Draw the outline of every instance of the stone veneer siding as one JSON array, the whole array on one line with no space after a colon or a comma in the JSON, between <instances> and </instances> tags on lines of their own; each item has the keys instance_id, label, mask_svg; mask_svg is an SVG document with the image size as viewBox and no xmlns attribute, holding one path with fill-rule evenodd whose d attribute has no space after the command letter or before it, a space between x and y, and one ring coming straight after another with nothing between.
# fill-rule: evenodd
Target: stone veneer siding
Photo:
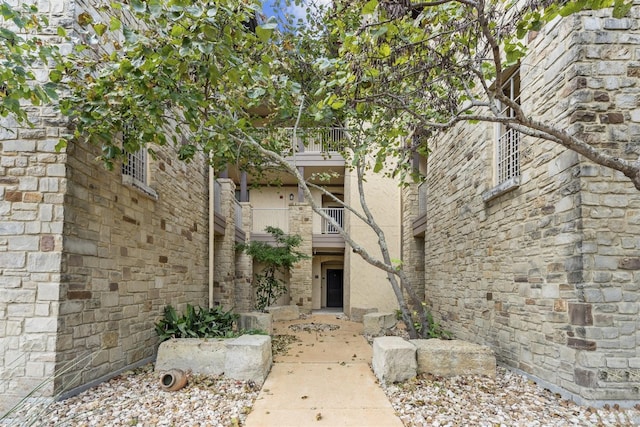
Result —
<instances>
[{"instance_id":1,"label":"stone veneer siding","mask_svg":"<svg viewBox=\"0 0 640 427\"><path fill-rule=\"evenodd\" d=\"M225 310L231 310L234 306L236 302L235 296L236 280L236 253L235 230L235 185L231 179L223 178L218 178L221 188L221 200L222 214L226 220L226 226L224 235L215 236L215 245L214 252L215 256L213 294L213 299L214 305L222 306Z\"/></svg>"},{"instance_id":2,"label":"stone veneer siding","mask_svg":"<svg viewBox=\"0 0 640 427\"><path fill-rule=\"evenodd\" d=\"M82 373L79 377L75 369L56 377L56 389L65 389L86 383L153 356L158 342L153 323L162 316L164 307L169 304L182 312L187 304L207 306L208 284L208 184L207 169L201 157L188 164L176 160L172 148L159 148L156 161L150 161L148 185L158 193L157 200L134 187L122 184L120 168L108 173L95 159L99 151L82 143L70 146L67 166L68 190L65 196L65 219L56 362L56 371L60 372L70 363L76 363L85 356L89 359L81 362Z\"/></svg>"},{"instance_id":3,"label":"stone veneer siding","mask_svg":"<svg viewBox=\"0 0 640 427\"><path fill-rule=\"evenodd\" d=\"M428 224L425 236L425 296L436 316L458 338L490 345L501 363L520 369L573 396L575 400L595 404L610 400L630 404L640 399L640 341L638 309L640 297L640 193L621 174L596 165L552 143L523 137L521 149L521 184L515 189L486 202L481 195L494 186L492 174L494 134L492 125L459 125L445 138L434 141L428 163ZM608 10L592 12L555 21L529 40L530 52L521 64L522 106L540 120L554 121L583 136L599 147L635 159L640 151L640 8L635 6L629 19L612 19Z\"/></svg>"},{"instance_id":4,"label":"stone veneer siding","mask_svg":"<svg viewBox=\"0 0 640 427\"><path fill-rule=\"evenodd\" d=\"M0 393L0 413L55 374L55 381L45 383L39 394L48 396L86 384L152 358L157 342L153 324L161 317L165 305L171 304L181 311L187 303L207 306L208 248L208 169L202 156L187 164L177 161L172 147L156 148L158 158L149 162L149 185L157 194L157 199L124 182L118 164L111 173L95 161L100 150L83 144L71 144L66 151L56 152L55 147L59 138L68 132L66 120L60 118L52 106L28 107L33 128L22 129L9 119L3 119L3 125L14 131L0 130ZM105 19L92 2L83 1L50 0L37 3L40 11L48 16L51 27L45 34L56 34L55 26L63 25L71 30L79 13L88 12L96 19Z\"/></svg>"},{"instance_id":5,"label":"stone veneer siding","mask_svg":"<svg viewBox=\"0 0 640 427\"><path fill-rule=\"evenodd\" d=\"M235 268L235 312L244 312L253 311L255 304L255 290L253 287L253 258L242 251L236 251ZM246 233L246 238L249 242L250 234L252 227L252 215L250 203L246 202L240 203L242 210L242 228Z\"/></svg>"},{"instance_id":6,"label":"stone veneer siding","mask_svg":"<svg viewBox=\"0 0 640 427\"><path fill-rule=\"evenodd\" d=\"M302 236L302 241L300 245L297 249L300 253L306 254L308 258L300 260L292 269L289 277L289 292L291 303L300 307L300 311L304 313L310 313L312 309L312 258L313 254L312 247L313 223L312 218L313 211L310 205L305 203L294 203L289 208L289 234L293 235L296 234Z\"/></svg>"}]
</instances>

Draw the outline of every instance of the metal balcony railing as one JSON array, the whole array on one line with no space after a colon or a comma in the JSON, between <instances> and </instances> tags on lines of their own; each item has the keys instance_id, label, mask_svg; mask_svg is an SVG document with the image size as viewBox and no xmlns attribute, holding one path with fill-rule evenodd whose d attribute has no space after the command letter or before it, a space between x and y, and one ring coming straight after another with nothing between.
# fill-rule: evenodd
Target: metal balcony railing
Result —
<instances>
[{"instance_id":1,"label":"metal balcony railing","mask_svg":"<svg viewBox=\"0 0 640 427\"><path fill-rule=\"evenodd\" d=\"M235 224L236 228L242 229L243 227L243 218L242 207L238 201L234 199L235 219Z\"/></svg>"},{"instance_id":2,"label":"metal balcony railing","mask_svg":"<svg viewBox=\"0 0 640 427\"><path fill-rule=\"evenodd\" d=\"M323 208L321 210L334 220L343 228L344 226L344 208ZM338 234L338 229L326 219L320 216L321 220L321 234Z\"/></svg>"},{"instance_id":3,"label":"metal balcony railing","mask_svg":"<svg viewBox=\"0 0 640 427\"><path fill-rule=\"evenodd\" d=\"M269 130L269 136L280 141L278 145L283 148L284 154L301 153L337 153L343 151L346 146L346 142L347 128L300 128L286 127ZM268 131L262 130L259 132L264 135Z\"/></svg>"},{"instance_id":4,"label":"metal balcony railing","mask_svg":"<svg viewBox=\"0 0 640 427\"><path fill-rule=\"evenodd\" d=\"M278 227L286 233L289 233L289 209L285 208L252 208L252 233L266 233L265 229L267 226Z\"/></svg>"}]
</instances>

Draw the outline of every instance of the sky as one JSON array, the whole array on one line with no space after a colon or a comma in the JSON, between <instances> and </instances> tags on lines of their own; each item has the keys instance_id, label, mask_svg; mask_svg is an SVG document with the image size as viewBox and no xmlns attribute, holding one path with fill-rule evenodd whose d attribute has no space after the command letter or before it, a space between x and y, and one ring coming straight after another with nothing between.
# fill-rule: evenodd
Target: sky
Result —
<instances>
[{"instance_id":1,"label":"sky","mask_svg":"<svg viewBox=\"0 0 640 427\"><path fill-rule=\"evenodd\" d=\"M266 17L274 16L278 15L274 9L274 5L278 4L282 9L285 2L285 0L263 0L263 11ZM292 5L284 8L284 13L291 14L297 18L304 19L305 17L305 6L292 4ZM325 5L329 4L333 0L303 0L305 4L321 4ZM281 10L280 15L283 14Z\"/></svg>"}]
</instances>

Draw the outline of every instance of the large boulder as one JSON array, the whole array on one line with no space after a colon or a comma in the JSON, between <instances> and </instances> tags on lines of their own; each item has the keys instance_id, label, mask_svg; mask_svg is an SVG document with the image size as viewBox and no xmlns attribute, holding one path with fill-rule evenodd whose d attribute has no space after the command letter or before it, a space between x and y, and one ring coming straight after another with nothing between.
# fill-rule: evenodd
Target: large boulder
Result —
<instances>
[{"instance_id":1,"label":"large boulder","mask_svg":"<svg viewBox=\"0 0 640 427\"><path fill-rule=\"evenodd\" d=\"M371 313L375 313L378 312L378 308L366 308L352 307L351 310L350 316L350 320L354 322L363 322L364 318L363 320L364 315Z\"/></svg>"},{"instance_id":2,"label":"large boulder","mask_svg":"<svg viewBox=\"0 0 640 427\"><path fill-rule=\"evenodd\" d=\"M460 340L444 340L443 339L418 339L409 341L417 348L417 373L427 373L439 376L447 377L461 375L484 375L490 377L496 377L496 361L494 353L489 347Z\"/></svg>"},{"instance_id":3,"label":"large boulder","mask_svg":"<svg viewBox=\"0 0 640 427\"><path fill-rule=\"evenodd\" d=\"M269 334L273 333L273 320L272 315L268 313L256 312L250 312L246 313L240 313L238 320L238 328L243 331L254 330L258 330L263 331Z\"/></svg>"},{"instance_id":4,"label":"large boulder","mask_svg":"<svg viewBox=\"0 0 640 427\"><path fill-rule=\"evenodd\" d=\"M265 308L266 312L271 313L273 321L282 321L295 320L299 319L300 313L298 305L286 305L284 306L272 306Z\"/></svg>"},{"instance_id":5,"label":"large boulder","mask_svg":"<svg viewBox=\"0 0 640 427\"><path fill-rule=\"evenodd\" d=\"M244 335L236 339L230 340L227 344L227 351L224 364L225 376L240 380L252 380L261 385L265 380L272 365L272 360L271 337L267 335Z\"/></svg>"},{"instance_id":6,"label":"large boulder","mask_svg":"<svg viewBox=\"0 0 640 427\"><path fill-rule=\"evenodd\" d=\"M374 373L380 382L387 383L399 382L407 380L416 376L417 371L416 348L414 345L400 337L389 336L375 338L373 341L373 351L372 366Z\"/></svg>"},{"instance_id":7,"label":"large boulder","mask_svg":"<svg viewBox=\"0 0 640 427\"><path fill-rule=\"evenodd\" d=\"M172 339L162 342L159 347L155 367L155 371L167 371L174 369L209 375L219 375L224 373L224 366L227 349L225 339L177 338L179 339Z\"/></svg>"},{"instance_id":8,"label":"large boulder","mask_svg":"<svg viewBox=\"0 0 640 427\"><path fill-rule=\"evenodd\" d=\"M237 338L225 339L188 338L171 339L160 344L155 366L155 371L164 372L174 369L179 369L186 372L209 375L219 375L223 374L227 377L239 380L252 380L259 384L263 383L272 365L271 337L267 335L243 335Z\"/></svg>"},{"instance_id":9,"label":"large boulder","mask_svg":"<svg viewBox=\"0 0 640 427\"><path fill-rule=\"evenodd\" d=\"M397 323L396 314L383 312L381 313L376 312L363 315L363 321L364 335L377 336L385 335L388 330L396 326Z\"/></svg>"}]
</instances>

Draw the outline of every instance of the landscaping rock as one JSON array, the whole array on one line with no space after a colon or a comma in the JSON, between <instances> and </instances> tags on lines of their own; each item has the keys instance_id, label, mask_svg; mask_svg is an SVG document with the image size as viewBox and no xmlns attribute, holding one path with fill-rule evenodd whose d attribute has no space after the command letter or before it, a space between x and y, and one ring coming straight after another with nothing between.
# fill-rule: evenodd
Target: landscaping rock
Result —
<instances>
[{"instance_id":1,"label":"landscaping rock","mask_svg":"<svg viewBox=\"0 0 640 427\"><path fill-rule=\"evenodd\" d=\"M388 336L375 338L373 341L373 347L372 366L374 373L380 382L385 383L390 383L404 381L416 376L417 372L416 347L414 345L400 337Z\"/></svg>"},{"instance_id":2,"label":"landscaping rock","mask_svg":"<svg viewBox=\"0 0 640 427\"><path fill-rule=\"evenodd\" d=\"M494 353L489 347L459 340L423 339L409 340L417 349L417 373L429 373L438 376L447 377L461 375L482 375L495 378L496 372L496 361Z\"/></svg>"},{"instance_id":3,"label":"landscaping rock","mask_svg":"<svg viewBox=\"0 0 640 427\"><path fill-rule=\"evenodd\" d=\"M240 380L254 380L257 384L262 385L272 365L271 337L268 335L243 335L243 336L227 342L227 351L224 363L224 368L225 376Z\"/></svg>"},{"instance_id":4,"label":"landscaping rock","mask_svg":"<svg viewBox=\"0 0 640 427\"><path fill-rule=\"evenodd\" d=\"M251 330L260 330L270 334L273 332L273 320L272 315L268 313L254 312L247 313L239 313L238 325L239 329L244 331Z\"/></svg>"},{"instance_id":5,"label":"landscaping rock","mask_svg":"<svg viewBox=\"0 0 640 427\"><path fill-rule=\"evenodd\" d=\"M155 367L155 371L167 371L173 369L179 369L185 371L210 375L219 375L224 372L225 356L227 351L224 339L178 338L180 339L172 339L162 342L159 347Z\"/></svg>"},{"instance_id":6,"label":"landscaping rock","mask_svg":"<svg viewBox=\"0 0 640 427\"><path fill-rule=\"evenodd\" d=\"M354 322L363 322L363 316L370 313L374 313L378 312L378 308L364 308L352 307L351 310L350 320Z\"/></svg>"},{"instance_id":7,"label":"landscaping rock","mask_svg":"<svg viewBox=\"0 0 640 427\"><path fill-rule=\"evenodd\" d=\"M364 335L379 336L383 335L397 324L397 320L394 313L379 313L369 313L364 315L363 317Z\"/></svg>"},{"instance_id":8,"label":"landscaping rock","mask_svg":"<svg viewBox=\"0 0 640 427\"><path fill-rule=\"evenodd\" d=\"M266 311L272 315L272 319L275 323L275 321L280 321L295 320L299 318L300 314L299 307L296 305L288 305L286 306L275 306L267 307Z\"/></svg>"}]
</instances>

